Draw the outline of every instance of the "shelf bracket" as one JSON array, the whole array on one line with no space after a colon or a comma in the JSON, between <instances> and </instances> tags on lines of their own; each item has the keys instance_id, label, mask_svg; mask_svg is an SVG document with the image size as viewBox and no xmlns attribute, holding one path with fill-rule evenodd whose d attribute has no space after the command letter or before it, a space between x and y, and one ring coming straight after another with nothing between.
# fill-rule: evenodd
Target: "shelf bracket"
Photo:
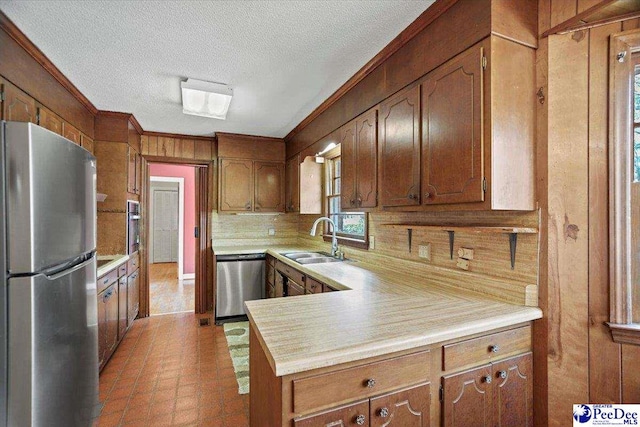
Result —
<instances>
[{"instance_id":1,"label":"shelf bracket","mask_svg":"<svg viewBox=\"0 0 640 427\"><path fill-rule=\"evenodd\" d=\"M413 252L412 251L412 229L410 228L407 229L408 235L408 243L409 253Z\"/></svg>"},{"instance_id":2,"label":"shelf bracket","mask_svg":"<svg viewBox=\"0 0 640 427\"><path fill-rule=\"evenodd\" d=\"M450 259L453 260L454 246L455 233L456 232L447 230L447 232L449 236L450 256Z\"/></svg>"},{"instance_id":3,"label":"shelf bracket","mask_svg":"<svg viewBox=\"0 0 640 427\"><path fill-rule=\"evenodd\" d=\"M509 233L510 256L511 265L511 269L513 270L515 266L516 253L517 241L517 233Z\"/></svg>"}]
</instances>

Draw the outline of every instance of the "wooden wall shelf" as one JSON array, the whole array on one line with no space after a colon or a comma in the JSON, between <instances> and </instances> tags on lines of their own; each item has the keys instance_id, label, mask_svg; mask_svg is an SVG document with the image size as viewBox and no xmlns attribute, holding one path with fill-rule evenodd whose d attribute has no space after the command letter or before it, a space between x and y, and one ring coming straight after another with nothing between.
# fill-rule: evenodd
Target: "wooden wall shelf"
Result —
<instances>
[{"instance_id":1,"label":"wooden wall shelf","mask_svg":"<svg viewBox=\"0 0 640 427\"><path fill-rule=\"evenodd\" d=\"M391 229L406 230L408 235L408 244L410 254L412 249L412 238L413 230L443 231L449 233L450 258L453 259L455 235L456 232L484 234L509 234L509 239L511 268L514 269L516 256L517 238L517 234L538 234L538 229L529 227L480 226L459 226L437 225L413 224L410 223L406 224L383 224L382 227Z\"/></svg>"}]
</instances>

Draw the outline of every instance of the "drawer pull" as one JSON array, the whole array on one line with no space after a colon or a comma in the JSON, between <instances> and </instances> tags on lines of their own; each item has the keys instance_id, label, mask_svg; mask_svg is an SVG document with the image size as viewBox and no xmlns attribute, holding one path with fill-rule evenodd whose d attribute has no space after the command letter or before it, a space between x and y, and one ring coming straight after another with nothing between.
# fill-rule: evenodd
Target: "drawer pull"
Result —
<instances>
[{"instance_id":1,"label":"drawer pull","mask_svg":"<svg viewBox=\"0 0 640 427\"><path fill-rule=\"evenodd\" d=\"M359 425L364 425L366 420L366 418L364 415L360 414L355 419L356 424Z\"/></svg>"},{"instance_id":2,"label":"drawer pull","mask_svg":"<svg viewBox=\"0 0 640 427\"><path fill-rule=\"evenodd\" d=\"M500 349L498 345L491 345L489 348L490 352L495 353L497 353L499 350Z\"/></svg>"},{"instance_id":3,"label":"drawer pull","mask_svg":"<svg viewBox=\"0 0 640 427\"><path fill-rule=\"evenodd\" d=\"M385 407L379 410L379 415L381 418L385 418L389 415L389 411L388 408Z\"/></svg>"},{"instance_id":4,"label":"drawer pull","mask_svg":"<svg viewBox=\"0 0 640 427\"><path fill-rule=\"evenodd\" d=\"M492 383L492 377L488 375L483 377L483 381L488 384Z\"/></svg>"},{"instance_id":5,"label":"drawer pull","mask_svg":"<svg viewBox=\"0 0 640 427\"><path fill-rule=\"evenodd\" d=\"M365 384L367 388L372 388L374 387L376 382L375 379L371 378L371 379L366 380Z\"/></svg>"},{"instance_id":6,"label":"drawer pull","mask_svg":"<svg viewBox=\"0 0 640 427\"><path fill-rule=\"evenodd\" d=\"M507 377L507 372L503 370L501 371L499 371L498 376L503 379L506 379Z\"/></svg>"}]
</instances>

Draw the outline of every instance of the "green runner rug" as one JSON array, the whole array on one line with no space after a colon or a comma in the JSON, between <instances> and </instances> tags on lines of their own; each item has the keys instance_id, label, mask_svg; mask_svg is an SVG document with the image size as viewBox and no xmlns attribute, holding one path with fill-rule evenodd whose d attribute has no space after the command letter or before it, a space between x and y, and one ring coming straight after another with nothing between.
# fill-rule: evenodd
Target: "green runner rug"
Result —
<instances>
[{"instance_id":1,"label":"green runner rug","mask_svg":"<svg viewBox=\"0 0 640 427\"><path fill-rule=\"evenodd\" d=\"M237 322L235 323L225 323L223 326L236 377L238 384L238 390L239 394L249 394L249 322Z\"/></svg>"}]
</instances>

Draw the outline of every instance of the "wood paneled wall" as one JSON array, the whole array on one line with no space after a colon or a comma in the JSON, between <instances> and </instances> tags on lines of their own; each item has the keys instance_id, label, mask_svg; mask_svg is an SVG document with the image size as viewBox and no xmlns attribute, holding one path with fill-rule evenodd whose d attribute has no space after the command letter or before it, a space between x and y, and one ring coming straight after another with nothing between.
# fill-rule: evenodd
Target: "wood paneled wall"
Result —
<instances>
[{"instance_id":1,"label":"wood paneled wall","mask_svg":"<svg viewBox=\"0 0 640 427\"><path fill-rule=\"evenodd\" d=\"M608 104L609 36L614 33L639 27L636 19L561 35L554 35L541 40L538 52L537 80L545 95L545 104L538 104L538 197L541 208L540 306L545 313L544 319L536 323L534 361L537 397L547 395L549 399L536 399L536 425L564 426L571 421L566 416L573 403L593 403L640 402L640 347L615 344L605 323L609 318L608 209ZM561 1L539 0L539 33L593 5L594 1Z\"/></svg>"},{"instance_id":2,"label":"wood paneled wall","mask_svg":"<svg viewBox=\"0 0 640 427\"><path fill-rule=\"evenodd\" d=\"M215 138L196 138L182 135L166 136L146 133L141 136L141 154L148 158L159 157L187 160L210 161L216 158Z\"/></svg>"},{"instance_id":3,"label":"wood paneled wall","mask_svg":"<svg viewBox=\"0 0 640 427\"><path fill-rule=\"evenodd\" d=\"M298 236L298 219L299 215L294 213L285 214L261 215L240 215L218 214L215 210L212 214L211 226L212 230L212 238L216 246L268 245L296 245ZM275 236L268 236L268 228L275 228Z\"/></svg>"},{"instance_id":4,"label":"wood paneled wall","mask_svg":"<svg viewBox=\"0 0 640 427\"><path fill-rule=\"evenodd\" d=\"M538 227L538 211L518 213L507 212L455 213L395 212L373 212L369 214L369 235L374 236L375 248L364 251L348 247L342 247L348 258L415 273L426 279L424 283L433 283L473 290L507 302L538 306L538 234L520 234L518 238L515 268L511 269L508 235L455 232L454 256L451 260L448 232L413 228L411 253L409 249L407 231L384 226L388 224L419 223L433 225L476 225L481 221L483 225ZM322 237L311 237L308 232L318 215L300 215L299 238L301 242L330 251L330 243L322 241ZM456 267L458 248L474 249L474 257L469 263L469 271ZM418 257L419 245L431 245L431 261Z\"/></svg>"}]
</instances>

